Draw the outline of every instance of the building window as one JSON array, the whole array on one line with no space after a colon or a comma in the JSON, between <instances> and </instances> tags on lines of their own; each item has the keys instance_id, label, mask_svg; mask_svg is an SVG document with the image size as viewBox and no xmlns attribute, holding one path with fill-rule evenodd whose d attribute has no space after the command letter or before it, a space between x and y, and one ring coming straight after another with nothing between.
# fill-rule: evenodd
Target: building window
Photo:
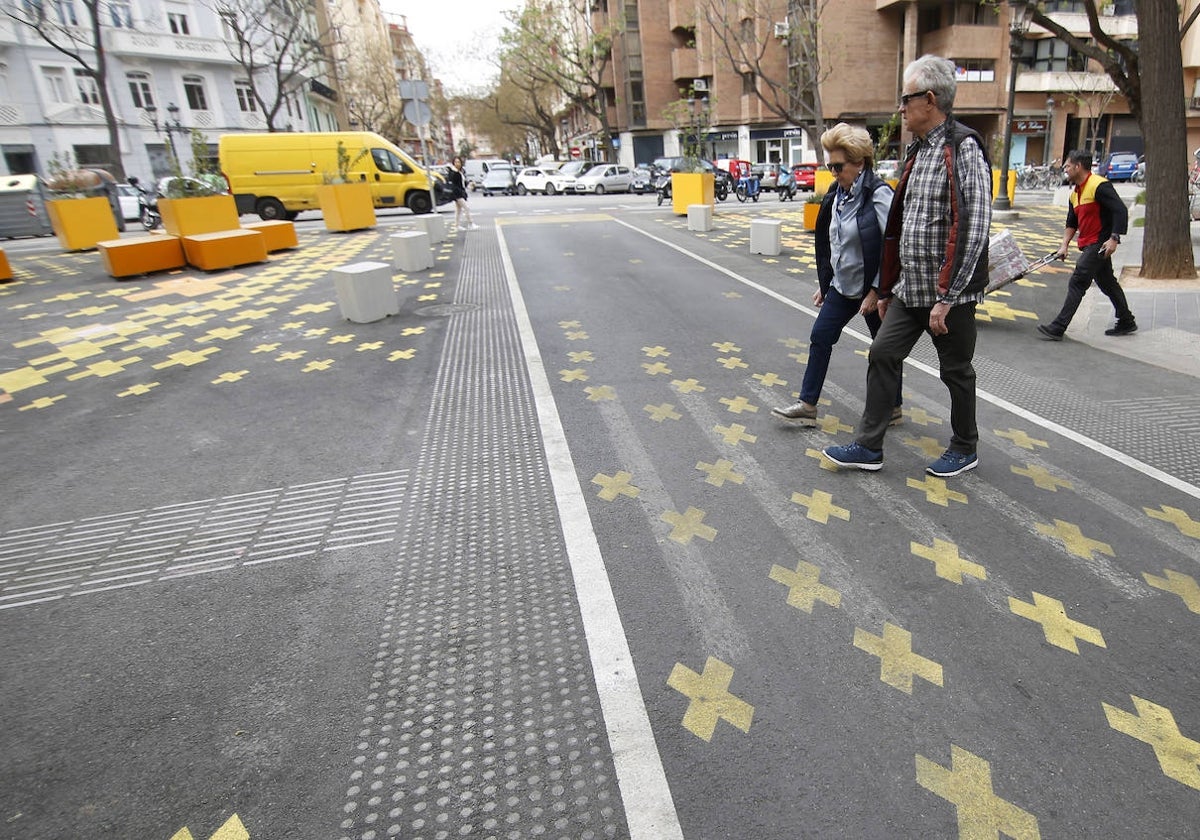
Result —
<instances>
[{"instance_id":1,"label":"building window","mask_svg":"<svg viewBox=\"0 0 1200 840\"><path fill-rule=\"evenodd\" d=\"M129 85L132 100L136 108L143 109L155 106L149 75L143 72L131 72L126 74L126 78Z\"/></svg>"},{"instance_id":2,"label":"building window","mask_svg":"<svg viewBox=\"0 0 1200 840\"><path fill-rule=\"evenodd\" d=\"M114 28L124 28L133 29L132 7L129 0L109 0L108 5L111 23Z\"/></svg>"},{"instance_id":3,"label":"building window","mask_svg":"<svg viewBox=\"0 0 1200 840\"><path fill-rule=\"evenodd\" d=\"M42 67L42 74L50 101L57 104L68 104L71 100L68 94L65 69L60 67Z\"/></svg>"},{"instance_id":4,"label":"building window","mask_svg":"<svg viewBox=\"0 0 1200 840\"><path fill-rule=\"evenodd\" d=\"M189 29L187 15L179 12L168 12L167 15L169 27L172 34L181 35L186 35L190 34Z\"/></svg>"},{"instance_id":5,"label":"building window","mask_svg":"<svg viewBox=\"0 0 1200 840\"><path fill-rule=\"evenodd\" d=\"M995 82L995 62L991 59L953 59L956 67L956 79L959 83L968 82Z\"/></svg>"},{"instance_id":6,"label":"building window","mask_svg":"<svg viewBox=\"0 0 1200 840\"><path fill-rule=\"evenodd\" d=\"M239 30L237 17L236 13L229 11L223 11L219 13L223 38L226 42L236 42L238 39Z\"/></svg>"},{"instance_id":7,"label":"building window","mask_svg":"<svg viewBox=\"0 0 1200 840\"><path fill-rule=\"evenodd\" d=\"M749 71L741 74L742 84L742 96L750 96L754 95L756 91L755 84L755 73Z\"/></svg>"},{"instance_id":8,"label":"building window","mask_svg":"<svg viewBox=\"0 0 1200 840\"><path fill-rule=\"evenodd\" d=\"M58 23L64 26L78 26L78 21L73 0L53 0L52 5Z\"/></svg>"},{"instance_id":9,"label":"building window","mask_svg":"<svg viewBox=\"0 0 1200 840\"><path fill-rule=\"evenodd\" d=\"M73 71L77 90L79 95L79 101L85 104L100 105L100 98L98 88L94 76L88 71L76 67Z\"/></svg>"},{"instance_id":10,"label":"building window","mask_svg":"<svg viewBox=\"0 0 1200 840\"><path fill-rule=\"evenodd\" d=\"M253 95L252 87L248 80L237 80L234 84L236 94L239 108L242 112L249 113L257 112L257 105Z\"/></svg>"},{"instance_id":11,"label":"building window","mask_svg":"<svg viewBox=\"0 0 1200 840\"><path fill-rule=\"evenodd\" d=\"M989 4L981 3L976 0L959 0L953 3L953 24L958 25L969 25L994 26L999 24L999 16L996 9Z\"/></svg>"},{"instance_id":12,"label":"building window","mask_svg":"<svg viewBox=\"0 0 1200 840\"><path fill-rule=\"evenodd\" d=\"M644 84L641 79L630 80L629 92L630 104L630 119L632 124L638 126L644 126L646 119L646 110L645 103Z\"/></svg>"},{"instance_id":13,"label":"building window","mask_svg":"<svg viewBox=\"0 0 1200 840\"><path fill-rule=\"evenodd\" d=\"M637 0L626 0L625 5L625 25L626 31L635 32L639 30L638 7Z\"/></svg>"},{"instance_id":14,"label":"building window","mask_svg":"<svg viewBox=\"0 0 1200 840\"><path fill-rule=\"evenodd\" d=\"M189 109L193 111L205 111L209 110L205 92L203 79L198 76L185 76L182 80L186 99Z\"/></svg>"},{"instance_id":15,"label":"building window","mask_svg":"<svg viewBox=\"0 0 1200 840\"><path fill-rule=\"evenodd\" d=\"M1087 70L1088 58L1081 53L1074 51L1063 41L1053 38L1035 40L1032 53L1027 59L1027 63L1034 72L1083 72Z\"/></svg>"}]
</instances>

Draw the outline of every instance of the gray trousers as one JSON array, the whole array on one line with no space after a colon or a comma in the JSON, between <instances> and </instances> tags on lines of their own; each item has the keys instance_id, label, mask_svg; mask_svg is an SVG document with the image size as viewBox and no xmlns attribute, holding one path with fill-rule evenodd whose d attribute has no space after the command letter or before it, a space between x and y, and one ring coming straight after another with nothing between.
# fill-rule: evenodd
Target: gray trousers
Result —
<instances>
[{"instance_id":1,"label":"gray trousers","mask_svg":"<svg viewBox=\"0 0 1200 840\"><path fill-rule=\"evenodd\" d=\"M870 346L865 409L859 423L857 442L871 450L882 450L901 378L902 364L923 332L928 332L930 307L907 308L898 298L892 298L881 327ZM949 450L961 453L975 453L978 440L976 417L975 373L972 363L976 342L975 302L953 306L946 317L947 334L931 337L939 358L940 377L950 394L952 435Z\"/></svg>"}]
</instances>

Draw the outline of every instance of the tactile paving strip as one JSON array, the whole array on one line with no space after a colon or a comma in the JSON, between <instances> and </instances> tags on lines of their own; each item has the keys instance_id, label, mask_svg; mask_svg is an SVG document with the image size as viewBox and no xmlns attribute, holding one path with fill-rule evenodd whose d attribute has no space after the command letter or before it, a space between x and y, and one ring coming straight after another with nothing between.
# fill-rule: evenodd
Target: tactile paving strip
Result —
<instances>
[{"instance_id":1,"label":"tactile paving strip","mask_svg":"<svg viewBox=\"0 0 1200 840\"><path fill-rule=\"evenodd\" d=\"M343 840L471 838L505 840L535 837L580 840L628 836L561 535L497 244L491 236L469 237L462 260L458 299L480 308L452 316L419 463L412 482L400 549L340 825Z\"/></svg>"}]
</instances>

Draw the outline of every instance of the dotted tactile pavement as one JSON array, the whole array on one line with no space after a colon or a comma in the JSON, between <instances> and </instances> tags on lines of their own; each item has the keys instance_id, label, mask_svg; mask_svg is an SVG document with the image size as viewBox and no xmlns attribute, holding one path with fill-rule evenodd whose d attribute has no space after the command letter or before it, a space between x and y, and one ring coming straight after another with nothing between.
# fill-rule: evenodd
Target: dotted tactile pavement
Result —
<instances>
[{"instance_id":1,"label":"dotted tactile pavement","mask_svg":"<svg viewBox=\"0 0 1200 840\"><path fill-rule=\"evenodd\" d=\"M543 453L533 433L536 421L495 239L484 236L469 238L461 266L458 301L480 305L452 319L402 533L407 535L397 560L340 824L342 840L479 838L587 840L628 836L557 517Z\"/></svg>"}]
</instances>

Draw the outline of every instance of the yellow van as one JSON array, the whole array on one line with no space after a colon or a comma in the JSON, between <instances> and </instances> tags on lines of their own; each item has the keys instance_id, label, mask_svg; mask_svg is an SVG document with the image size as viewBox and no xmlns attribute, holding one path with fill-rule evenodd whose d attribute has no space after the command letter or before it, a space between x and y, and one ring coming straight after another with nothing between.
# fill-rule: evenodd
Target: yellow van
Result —
<instances>
[{"instance_id":1,"label":"yellow van","mask_svg":"<svg viewBox=\"0 0 1200 840\"><path fill-rule=\"evenodd\" d=\"M339 140L352 161L347 180L370 183L375 208L407 207L414 213L423 214L432 211L429 175L414 159L378 134L370 132L228 133L219 137L219 163L236 201L239 214L257 213L263 220L292 219L302 210L319 210L316 188L338 174L337 149Z\"/></svg>"}]
</instances>

